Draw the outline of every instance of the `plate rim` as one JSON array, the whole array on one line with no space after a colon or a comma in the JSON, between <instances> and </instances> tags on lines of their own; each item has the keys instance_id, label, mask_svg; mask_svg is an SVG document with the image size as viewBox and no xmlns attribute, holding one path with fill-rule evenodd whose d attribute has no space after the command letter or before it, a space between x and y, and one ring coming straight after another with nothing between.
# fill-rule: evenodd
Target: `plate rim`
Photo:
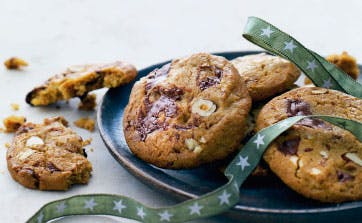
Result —
<instances>
[{"instance_id":1,"label":"plate rim","mask_svg":"<svg viewBox=\"0 0 362 223\"><path fill-rule=\"evenodd\" d=\"M97 123L100 135L106 147L115 160L129 172L144 184L151 187L156 190L165 192L169 195L183 201L190 199L197 198L199 195L176 188L168 183L168 184L161 181L149 174L145 174L142 170L138 168L124 156L120 155L110 136L107 134L102 121L104 102L105 99L112 89L108 89L101 99L97 111ZM269 208L262 208L246 206L238 204L228 211L237 212L243 211L260 214L301 214L324 213L338 212L340 211L349 210L362 207L362 200L342 203L333 207L328 207L314 208L310 210L306 209L291 209L285 210ZM241 54L246 55L248 54L269 53L265 51L247 50L245 51L232 51L212 52L211 54L217 55L232 54ZM144 67L137 72L139 72L156 68L161 66L166 63L171 61L170 59L165 61L154 64ZM138 80L137 76L136 79L128 84L134 84ZM193 185L185 184L185 187ZM163 175L168 176L164 172Z\"/></svg>"}]
</instances>

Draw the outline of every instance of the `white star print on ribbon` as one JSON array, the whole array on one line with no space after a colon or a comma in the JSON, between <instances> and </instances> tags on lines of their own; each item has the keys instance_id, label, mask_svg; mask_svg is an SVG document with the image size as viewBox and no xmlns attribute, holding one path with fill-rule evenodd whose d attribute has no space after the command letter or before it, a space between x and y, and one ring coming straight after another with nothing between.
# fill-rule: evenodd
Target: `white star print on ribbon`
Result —
<instances>
[{"instance_id":1,"label":"white star print on ribbon","mask_svg":"<svg viewBox=\"0 0 362 223\"><path fill-rule=\"evenodd\" d=\"M248 163L248 156L244 157L243 158L240 154L239 156L239 160L240 159L238 163L236 165L241 167L242 172L245 168L246 167L251 165Z\"/></svg>"},{"instance_id":2,"label":"white star print on ribbon","mask_svg":"<svg viewBox=\"0 0 362 223\"><path fill-rule=\"evenodd\" d=\"M329 80L324 80L323 83L322 87L325 88L329 89L330 88L334 85L331 83L331 78L327 79Z\"/></svg>"},{"instance_id":3,"label":"white star print on ribbon","mask_svg":"<svg viewBox=\"0 0 362 223\"><path fill-rule=\"evenodd\" d=\"M259 134L257 135L257 139L253 141L254 145L255 143L257 147L258 150L260 146L260 145L264 145L264 137L266 136Z\"/></svg>"},{"instance_id":4,"label":"white star print on ribbon","mask_svg":"<svg viewBox=\"0 0 362 223\"><path fill-rule=\"evenodd\" d=\"M120 200L118 201L113 201L114 205L113 210L116 210L120 213L122 213L122 210L126 208L125 204L124 206L122 202L124 201Z\"/></svg>"},{"instance_id":5,"label":"white star print on ribbon","mask_svg":"<svg viewBox=\"0 0 362 223\"><path fill-rule=\"evenodd\" d=\"M163 211L165 212L159 213L160 219L160 221L170 221L170 218L174 215L170 214L167 210Z\"/></svg>"},{"instance_id":6,"label":"white star print on ribbon","mask_svg":"<svg viewBox=\"0 0 362 223\"><path fill-rule=\"evenodd\" d=\"M90 209L92 212L94 208L97 204L98 203L94 202L94 198L89 199L91 200L85 200L84 210L85 209Z\"/></svg>"},{"instance_id":7,"label":"white star print on ribbon","mask_svg":"<svg viewBox=\"0 0 362 223\"><path fill-rule=\"evenodd\" d=\"M269 38L270 38L271 34L274 33L273 29L272 31L270 26L267 27L267 28L261 29L262 33L261 32L260 36L265 36Z\"/></svg>"},{"instance_id":8,"label":"white star print on ribbon","mask_svg":"<svg viewBox=\"0 0 362 223\"><path fill-rule=\"evenodd\" d=\"M190 215L196 214L198 215L202 214L200 212L203 207L204 206L199 205L196 201L192 206L189 206L190 211Z\"/></svg>"},{"instance_id":9,"label":"white star print on ribbon","mask_svg":"<svg viewBox=\"0 0 362 223\"><path fill-rule=\"evenodd\" d=\"M146 214L143 209L143 207L137 207L137 214L140 218L141 216L141 219L145 219L143 218L147 215Z\"/></svg>"},{"instance_id":10,"label":"white star print on ribbon","mask_svg":"<svg viewBox=\"0 0 362 223\"><path fill-rule=\"evenodd\" d=\"M219 205L220 204L221 205L225 204L229 205L229 197L232 195L229 193L226 192L228 191L224 190L222 194L218 196L218 197L220 201Z\"/></svg>"},{"instance_id":11,"label":"white star print on ribbon","mask_svg":"<svg viewBox=\"0 0 362 223\"><path fill-rule=\"evenodd\" d=\"M318 66L316 65L316 61L314 60L310 61L307 61L307 65L308 64L306 68L307 69L311 70L313 73L314 71Z\"/></svg>"},{"instance_id":12,"label":"white star print on ribbon","mask_svg":"<svg viewBox=\"0 0 362 223\"><path fill-rule=\"evenodd\" d=\"M61 213L63 213L65 209L66 207L67 209L67 205L65 205L65 202L62 202L56 206L56 210L57 208L56 212Z\"/></svg>"},{"instance_id":13,"label":"white star print on ribbon","mask_svg":"<svg viewBox=\"0 0 362 223\"><path fill-rule=\"evenodd\" d=\"M298 47L293 43L293 40L289 41L291 42L284 42L285 46L283 49L284 50L289 50L292 54L294 50L294 49Z\"/></svg>"}]
</instances>

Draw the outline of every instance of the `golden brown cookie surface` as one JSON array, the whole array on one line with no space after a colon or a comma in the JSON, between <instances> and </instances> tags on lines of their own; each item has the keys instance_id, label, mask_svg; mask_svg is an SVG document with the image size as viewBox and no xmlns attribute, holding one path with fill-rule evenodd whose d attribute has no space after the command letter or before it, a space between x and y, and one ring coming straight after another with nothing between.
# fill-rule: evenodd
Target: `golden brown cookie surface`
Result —
<instances>
[{"instance_id":1,"label":"golden brown cookie surface","mask_svg":"<svg viewBox=\"0 0 362 223\"><path fill-rule=\"evenodd\" d=\"M137 74L136 68L132 65L121 61L107 64L97 64L73 66L69 68L61 74L56 75L47 80L42 86L37 87L27 94L26 98L26 102L35 106L42 106L51 104L61 100L67 100L74 97L80 97L84 96L89 92L97 89L106 87L108 88L112 88L129 83L134 79Z\"/></svg>"},{"instance_id":2,"label":"golden brown cookie surface","mask_svg":"<svg viewBox=\"0 0 362 223\"><path fill-rule=\"evenodd\" d=\"M157 166L165 168L191 168L206 163L225 158L229 154L236 150L246 131L246 118L251 106L251 101L242 79L232 64L224 58L204 53L199 53L186 58L176 60L154 71L136 83L132 90L129 102L126 108L123 121L125 136L128 144L133 153L142 159Z\"/></svg>"},{"instance_id":3,"label":"golden brown cookie surface","mask_svg":"<svg viewBox=\"0 0 362 223\"><path fill-rule=\"evenodd\" d=\"M9 172L15 180L24 186L32 189L49 190L67 190L72 184L87 183L89 179L92 170L92 166L85 156L83 148L87 143L78 135L73 131L65 126L66 121L60 117L57 117L49 119L45 119L43 124L26 123L19 128L7 152L7 163Z\"/></svg>"},{"instance_id":4,"label":"golden brown cookie surface","mask_svg":"<svg viewBox=\"0 0 362 223\"><path fill-rule=\"evenodd\" d=\"M362 199L362 143L357 138L347 131L317 119L308 118L301 121L276 139L269 147L264 155L264 159L269 165L271 170L277 174L286 184L296 191L307 197L326 202L338 202ZM259 114L257 120L257 130L264 128L286 118L297 115L303 115L318 114L338 116L359 121L362 121L362 100L337 91L314 87L303 87L288 92L280 96L275 98L265 105Z\"/></svg>"},{"instance_id":5,"label":"golden brown cookie surface","mask_svg":"<svg viewBox=\"0 0 362 223\"><path fill-rule=\"evenodd\" d=\"M249 55L237 58L231 61L245 81L250 95L253 101L258 101L263 100L276 95L290 89L293 85L300 75L300 71L295 65L288 61L282 58L276 56L268 55L264 53L260 53L262 54Z\"/></svg>"}]
</instances>

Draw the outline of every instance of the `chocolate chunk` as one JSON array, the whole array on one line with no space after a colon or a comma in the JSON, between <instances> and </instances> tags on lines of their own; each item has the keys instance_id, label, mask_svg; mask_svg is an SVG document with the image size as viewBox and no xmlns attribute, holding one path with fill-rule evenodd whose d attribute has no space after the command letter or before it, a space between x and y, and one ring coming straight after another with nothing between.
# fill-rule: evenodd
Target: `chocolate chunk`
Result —
<instances>
[{"instance_id":1,"label":"chocolate chunk","mask_svg":"<svg viewBox=\"0 0 362 223\"><path fill-rule=\"evenodd\" d=\"M136 125L136 129L140 136L142 141L144 141L148 134L158 129L165 129L168 127L168 123L166 122L166 118L170 118L174 117L177 113L177 106L176 101L180 99L184 93L182 89L176 87L168 88L161 88L159 87L152 90L162 95L154 102L150 102L148 95L144 101L146 112L145 114L140 113L137 124ZM165 117L161 120L161 114L164 114Z\"/></svg>"},{"instance_id":2,"label":"chocolate chunk","mask_svg":"<svg viewBox=\"0 0 362 223\"><path fill-rule=\"evenodd\" d=\"M215 66L201 66L203 67L199 67L199 71L197 77L197 84L202 91L212 86L220 83L223 74L223 70ZM203 75L201 75L202 72L206 73L207 76ZM209 75L212 74L214 75Z\"/></svg>"},{"instance_id":3,"label":"chocolate chunk","mask_svg":"<svg viewBox=\"0 0 362 223\"><path fill-rule=\"evenodd\" d=\"M85 149L83 147L82 151L83 149L83 156L87 158L88 156Z\"/></svg>"},{"instance_id":4,"label":"chocolate chunk","mask_svg":"<svg viewBox=\"0 0 362 223\"><path fill-rule=\"evenodd\" d=\"M321 120L314 118L305 118L301 120L297 123L297 125L301 125L306 126L312 128L320 128L324 129L331 130L332 128L326 124L326 123Z\"/></svg>"},{"instance_id":5,"label":"chocolate chunk","mask_svg":"<svg viewBox=\"0 0 362 223\"><path fill-rule=\"evenodd\" d=\"M286 105L287 109L287 113L288 117L290 117L300 115L312 115L312 113L310 109L310 105L306 102L299 99L287 99ZM304 118L297 123L297 125L301 125L313 128L321 128L331 130L331 127L326 124L321 120L313 118Z\"/></svg>"},{"instance_id":6,"label":"chocolate chunk","mask_svg":"<svg viewBox=\"0 0 362 223\"><path fill-rule=\"evenodd\" d=\"M309 152L313 151L313 148L306 148L305 147L304 152Z\"/></svg>"},{"instance_id":7,"label":"chocolate chunk","mask_svg":"<svg viewBox=\"0 0 362 223\"><path fill-rule=\"evenodd\" d=\"M337 177L339 182L344 182L349 181L354 179L354 176L351 176L350 174L343 172L339 170L337 170Z\"/></svg>"},{"instance_id":8,"label":"chocolate chunk","mask_svg":"<svg viewBox=\"0 0 362 223\"><path fill-rule=\"evenodd\" d=\"M29 132L31 130L35 128L32 126L27 125L23 125L19 127L16 133L17 135Z\"/></svg>"},{"instance_id":9,"label":"chocolate chunk","mask_svg":"<svg viewBox=\"0 0 362 223\"><path fill-rule=\"evenodd\" d=\"M220 83L220 79L219 79L215 77L208 77L206 78L202 80L201 79L199 83L198 84L200 89L203 90L204 90L216 84L219 84Z\"/></svg>"},{"instance_id":10,"label":"chocolate chunk","mask_svg":"<svg viewBox=\"0 0 362 223\"><path fill-rule=\"evenodd\" d=\"M171 66L171 63L167 63L169 64L166 64L160 68L158 69L156 69L149 74L151 75L148 75L148 80L146 84L146 91L150 90L150 89L158 83L165 79L167 79L166 78Z\"/></svg>"},{"instance_id":11,"label":"chocolate chunk","mask_svg":"<svg viewBox=\"0 0 362 223\"><path fill-rule=\"evenodd\" d=\"M61 171L56 167L55 167L53 163L49 162L47 163L47 167L51 173L52 172Z\"/></svg>"},{"instance_id":12,"label":"chocolate chunk","mask_svg":"<svg viewBox=\"0 0 362 223\"><path fill-rule=\"evenodd\" d=\"M162 93L161 94L166 96L171 99L176 100L182 99L181 98L184 93L184 92L181 88L175 87L171 87L173 88L161 88L158 90Z\"/></svg>"},{"instance_id":13,"label":"chocolate chunk","mask_svg":"<svg viewBox=\"0 0 362 223\"><path fill-rule=\"evenodd\" d=\"M306 102L299 99L287 99L286 103L287 111L287 115L290 117L300 115L311 115L312 113L310 110L310 105Z\"/></svg>"},{"instance_id":14,"label":"chocolate chunk","mask_svg":"<svg viewBox=\"0 0 362 223\"><path fill-rule=\"evenodd\" d=\"M298 136L298 138L287 140L283 142L284 143L278 145L278 150L284 154L287 155L296 155L298 151L299 141L300 143L300 139Z\"/></svg>"}]
</instances>

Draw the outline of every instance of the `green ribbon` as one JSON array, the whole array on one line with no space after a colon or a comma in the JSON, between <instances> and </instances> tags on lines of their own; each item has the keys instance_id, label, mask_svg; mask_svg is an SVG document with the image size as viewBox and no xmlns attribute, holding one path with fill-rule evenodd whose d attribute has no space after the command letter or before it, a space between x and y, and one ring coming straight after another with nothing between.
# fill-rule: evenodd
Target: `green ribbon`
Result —
<instances>
[{"instance_id":1,"label":"green ribbon","mask_svg":"<svg viewBox=\"0 0 362 223\"><path fill-rule=\"evenodd\" d=\"M150 223L163 222L183 222L215 215L222 213L237 204L239 200L239 189L242 184L258 164L269 144L283 132L302 119L308 117L319 118L350 131L362 142L362 123L338 117L318 115L310 116L296 116L281 121L260 131L252 137L230 163L224 173L228 179L228 183L211 192L196 199L189 200L170 207L156 208L149 207L133 199L122 195L100 194L92 194L75 196L51 202L45 205L29 219L27 223L37 223L46 222L61 217L72 215L111 215ZM271 52L292 61L318 86L339 90L362 99L362 86L356 82L322 57L306 48L289 35L284 33L274 26L258 18L250 17L245 29L244 37Z\"/></svg>"},{"instance_id":2,"label":"green ribbon","mask_svg":"<svg viewBox=\"0 0 362 223\"><path fill-rule=\"evenodd\" d=\"M317 86L338 90L359 98L362 98L362 85L354 80L348 75L316 53L308 49L292 37L271 24L259 18L253 17L249 17L243 33L243 37L257 45L279 56L291 61L299 67L311 80Z\"/></svg>"},{"instance_id":3,"label":"green ribbon","mask_svg":"<svg viewBox=\"0 0 362 223\"><path fill-rule=\"evenodd\" d=\"M362 142L362 123L347 119L337 117L318 115L311 116L296 116L281 121L260 131L250 139L228 166L225 171L225 175L228 179L228 183L211 192L204 195L196 199L189 200L173 206L162 208L151 208L131 198L119 195L101 194L94 194L74 196L69 198L56 201L49 203L44 206L33 216L28 221L28 223L39 223L65 216L74 215L109 215L122 217L151 223L166 222L183 222L187 221L219 214L234 206L239 200L239 188L246 179L258 164L269 144L283 132L302 119L308 117L313 117L322 119L333 124L344 128L352 133Z\"/></svg>"}]
</instances>

